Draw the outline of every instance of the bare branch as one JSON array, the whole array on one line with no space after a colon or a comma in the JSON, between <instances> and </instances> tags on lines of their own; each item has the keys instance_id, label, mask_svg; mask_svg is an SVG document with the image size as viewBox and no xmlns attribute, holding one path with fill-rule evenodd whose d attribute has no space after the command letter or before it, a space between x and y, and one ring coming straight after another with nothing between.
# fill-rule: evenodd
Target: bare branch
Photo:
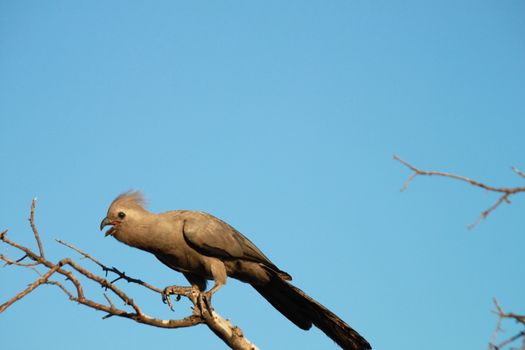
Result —
<instances>
[{"instance_id":1,"label":"bare branch","mask_svg":"<svg viewBox=\"0 0 525 350\"><path fill-rule=\"evenodd\" d=\"M9 265L13 265L25 267L33 267L38 265L39 263L34 262L32 263L24 263L20 262L27 256L24 256L23 258L15 260L13 260L1 254L0 255L0 260L2 260L5 262L4 267ZM36 269L33 270L37 271Z\"/></svg>"},{"instance_id":2,"label":"bare branch","mask_svg":"<svg viewBox=\"0 0 525 350\"><path fill-rule=\"evenodd\" d=\"M51 275L55 273L60 267L60 265L56 265L51 269L26 288L26 289L17 294L8 301L1 305L0 306L0 313L1 313L11 305L17 301L21 299L31 292L43 283L45 283Z\"/></svg>"},{"instance_id":3,"label":"bare branch","mask_svg":"<svg viewBox=\"0 0 525 350\"><path fill-rule=\"evenodd\" d=\"M35 197L32 201L30 213L29 221L39 249L40 255L43 259L44 257L44 251L42 243L36 226L35 223L34 219L36 204L37 199Z\"/></svg>"},{"instance_id":4,"label":"bare branch","mask_svg":"<svg viewBox=\"0 0 525 350\"><path fill-rule=\"evenodd\" d=\"M471 224L467 226L470 230L479 224L482 220L486 218L503 203L511 204L509 197L518 193L525 192L525 186L511 188L507 187L495 187L464 176L438 171L430 171L422 170L403 160L394 154L393 159L401 163L413 172L403 184L401 191L406 190L413 179L418 176L438 176L445 177L464 182L491 192L499 193L500 195L497 201L487 209L483 211L479 217ZM496 309L495 313L498 315L498 320L490 342L488 345L488 350L499 350L517 340L522 338L522 350L525 350L525 329L511 337L506 339L498 344L498 337L502 330L502 325L505 320L513 320L525 326L525 315L520 315L512 313L508 313L504 312L497 300L493 299ZM519 177L525 178L525 174L513 166L512 169Z\"/></svg>"},{"instance_id":5,"label":"bare branch","mask_svg":"<svg viewBox=\"0 0 525 350\"><path fill-rule=\"evenodd\" d=\"M69 298L70 300L74 300L75 298L71 292L62 284L60 282L56 281L46 280L48 281L44 282L46 284L58 286Z\"/></svg>"},{"instance_id":6,"label":"bare branch","mask_svg":"<svg viewBox=\"0 0 525 350\"><path fill-rule=\"evenodd\" d=\"M506 319L511 319L525 325L525 316L509 313L504 312L499 303L494 297L493 299L496 309L494 313L498 315L498 319L496 328L494 332L490 343L489 344L489 350L499 350L518 339L524 337L524 343L525 341L525 330L523 330L511 337L497 344L497 340L502 328L501 326L503 321Z\"/></svg>"},{"instance_id":7,"label":"bare branch","mask_svg":"<svg viewBox=\"0 0 525 350\"><path fill-rule=\"evenodd\" d=\"M30 249L7 238L7 230L0 233L0 241L21 251L24 255L20 259L14 260L0 254L0 259L8 265L31 269L38 273L36 265L48 270L34 282L0 306L0 314L41 285L54 285L61 289L70 300L105 313L104 319L114 316L127 318L139 323L162 328L176 328L189 327L204 323L222 340L232 349L245 350L254 350L258 348L244 337L240 329L218 315L208 302L204 302L204 294L193 288L172 286L170 290L179 300L181 296L188 297L194 306L192 314L182 319L161 319L147 315L131 297L113 283L121 279L137 284L165 297L164 289L158 288L139 279L130 277L115 267L110 268L96 259L91 255L70 244L60 240L58 242L77 252L101 267L107 276L108 272L115 273L118 277L112 281L93 273L69 258L65 258L55 263L45 258L43 246L34 219L36 199L33 199L31 207L31 212L29 220L31 228L39 249L39 255ZM102 293L109 305L102 304L86 297L83 287L79 278L80 275L89 280L110 291L122 301L131 311L117 308L107 293ZM56 274L63 275L74 288L75 292L70 291L65 285L55 280L50 280L51 276ZM34 262L28 263L21 262L27 258Z\"/></svg>"},{"instance_id":8,"label":"bare branch","mask_svg":"<svg viewBox=\"0 0 525 350\"><path fill-rule=\"evenodd\" d=\"M494 299L494 302L496 306L497 310L495 313L497 313L500 318L504 318L513 319L518 322L524 325L525 325L525 315L520 315L513 313L507 313L503 311L496 299Z\"/></svg>"},{"instance_id":9,"label":"bare branch","mask_svg":"<svg viewBox=\"0 0 525 350\"><path fill-rule=\"evenodd\" d=\"M112 272L118 275L120 277L110 282L113 283L121 279L125 280L129 283L135 283L143 286L147 288L160 294L162 294L163 290L153 286L139 279L133 278L127 275L123 272L114 267L110 268L100 262L91 255L68 243L59 239L55 240L61 244L66 246L74 250L86 258L90 260L102 268L105 273Z\"/></svg>"},{"instance_id":10,"label":"bare branch","mask_svg":"<svg viewBox=\"0 0 525 350\"><path fill-rule=\"evenodd\" d=\"M109 296L105 293L103 293L104 296L110 305L111 308L115 308L115 307L112 301Z\"/></svg>"},{"instance_id":11,"label":"bare branch","mask_svg":"<svg viewBox=\"0 0 525 350\"><path fill-rule=\"evenodd\" d=\"M503 203L511 204L510 203L509 197L518 193L525 192L525 186L512 188L506 187L495 187L469 178L464 176L438 171L430 171L422 170L405 161L396 155L394 155L393 159L403 164L413 172L402 186L401 191L406 190L411 181L417 176L437 176L450 178L471 184L471 185L493 192L500 193L502 194L494 204L482 212L480 216L471 224L467 226L471 230ZM525 178L525 174L513 167L513 171Z\"/></svg>"},{"instance_id":12,"label":"bare branch","mask_svg":"<svg viewBox=\"0 0 525 350\"><path fill-rule=\"evenodd\" d=\"M470 230L476 227L483 219L487 218L489 214L502 204L504 202L510 205L510 200L509 202L508 198L510 194L504 194L490 207L481 213L481 215L472 223L466 226Z\"/></svg>"},{"instance_id":13,"label":"bare branch","mask_svg":"<svg viewBox=\"0 0 525 350\"><path fill-rule=\"evenodd\" d=\"M515 167L513 166L511 167L514 172L518 175L523 178L525 178L525 173L524 173Z\"/></svg>"},{"instance_id":14,"label":"bare branch","mask_svg":"<svg viewBox=\"0 0 525 350\"><path fill-rule=\"evenodd\" d=\"M212 309L211 309L209 314L204 314L203 316L206 322L210 329L226 343L230 345L234 349L240 349L259 350L256 346L244 337L242 330L238 327L234 326L229 320L226 320L221 317Z\"/></svg>"}]
</instances>

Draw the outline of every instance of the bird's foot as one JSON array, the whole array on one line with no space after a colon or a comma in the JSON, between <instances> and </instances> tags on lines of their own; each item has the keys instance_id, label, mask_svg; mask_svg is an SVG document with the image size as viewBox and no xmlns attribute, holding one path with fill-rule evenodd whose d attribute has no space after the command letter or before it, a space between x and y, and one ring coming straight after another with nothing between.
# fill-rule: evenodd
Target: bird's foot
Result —
<instances>
[{"instance_id":1,"label":"bird's foot","mask_svg":"<svg viewBox=\"0 0 525 350\"><path fill-rule=\"evenodd\" d=\"M211 303L213 293L209 291L207 292L201 292L199 295L198 305L201 310L201 312L204 310L211 314L213 310Z\"/></svg>"},{"instance_id":2,"label":"bird's foot","mask_svg":"<svg viewBox=\"0 0 525 350\"><path fill-rule=\"evenodd\" d=\"M211 302L213 294L214 293L209 292L205 292L203 295L203 300L206 305L207 309L211 311L212 309Z\"/></svg>"},{"instance_id":3,"label":"bird's foot","mask_svg":"<svg viewBox=\"0 0 525 350\"><path fill-rule=\"evenodd\" d=\"M168 304L170 310L174 311L173 305L171 299L170 295L176 295L176 301L179 301L183 295L188 297L194 302L195 295L194 291L192 287L169 286L163 290L162 295L162 299L163 303Z\"/></svg>"}]
</instances>

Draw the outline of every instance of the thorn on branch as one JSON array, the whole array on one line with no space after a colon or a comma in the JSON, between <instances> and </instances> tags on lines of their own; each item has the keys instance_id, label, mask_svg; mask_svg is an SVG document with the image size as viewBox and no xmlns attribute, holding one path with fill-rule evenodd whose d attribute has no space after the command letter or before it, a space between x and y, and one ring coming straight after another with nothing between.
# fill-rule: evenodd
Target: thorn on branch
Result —
<instances>
[{"instance_id":1,"label":"thorn on branch","mask_svg":"<svg viewBox=\"0 0 525 350\"><path fill-rule=\"evenodd\" d=\"M24 260L27 256L27 254L24 255L20 258L15 261L15 263L18 263Z\"/></svg>"},{"instance_id":2,"label":"thorn on branch","mask_svg":"<svg viewBox=\"0 0 525 350\"><path fill-rule=\"evenodd\" d=\"M122 278L124 277L120 276L116 278L110 282L112 284L120 280L120 279L124 279ZM128 282L129 284L129 281Z\"/></svg>"},{"instance_id":3,"label":"thorn on branch","mask_svg":"<svg viewBox=\"0 0 525 350\"><path fill-rule=\"evenodd\" d=\"M163 291L139 279L133 278L126 275L125 272L122 272L114 266L110 268L103 264L99 261L89 254L74 246L61 240L57 239L56 241L61 244L66 246L69 248L74 250L80 254L85 258L90 260L96 264L101 267L104 272L106 277L108 276L108 272L113 272L120 277L110 283L118 281L119 279L123 279L130 283L135 283L143 286L149 289L158 293L162 293Z\"/></svg>"},{"instance_id":4,"label":"thorn on branch","mask_svg":"<svg viewBox=\"0 0 525 350\"><path fill-rule=\"evenodd\" d=\"M37 262L29 263L25 263L19 262L23 259L13 260L11 259L2 254L0 254L0 260L4 261L5 263L2 267L13 265L17 266L30 268L38 274L40 275L40 273L33 267L39 265L39 263Z\"/></svg>"}]
</instances>

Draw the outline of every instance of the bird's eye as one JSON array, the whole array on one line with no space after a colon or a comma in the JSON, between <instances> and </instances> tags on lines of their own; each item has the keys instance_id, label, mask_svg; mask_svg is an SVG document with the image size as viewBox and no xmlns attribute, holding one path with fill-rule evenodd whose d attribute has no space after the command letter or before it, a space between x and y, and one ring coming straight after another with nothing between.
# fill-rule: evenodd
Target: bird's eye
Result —
<instances>
[{"instance_id":1,"label":"bird's eye","mask_svg":"<svg viewBox=\"0 0 525 350\"><path fill-rule=\"evenodd\" d=\"M126 215L124 212L120 212L119 211L118 216L120 219L124 219Z\"/></svg>"}]
</instances>

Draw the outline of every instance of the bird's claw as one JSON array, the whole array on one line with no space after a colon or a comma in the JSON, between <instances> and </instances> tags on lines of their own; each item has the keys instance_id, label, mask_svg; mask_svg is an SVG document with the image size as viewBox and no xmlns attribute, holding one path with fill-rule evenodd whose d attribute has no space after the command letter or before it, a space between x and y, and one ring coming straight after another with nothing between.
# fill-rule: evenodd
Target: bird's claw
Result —
<instances>
[{"instance_id":1,"label":"bird's claw","mask_svg":"<svg viewBox=\"0 0 525 350\"><path fill-rule=\"evenodd\" d=\"M171 300L170 295L174 293L170 290L170 287L167 287L163 290L162 295L162 300L164 304L167 304L171 311L174 311L173 305Z\"/></svg>"},{"instance_id":2,"label":"bird's claw","mask_svg":"<svg viewBox=\"0 0 525 350\"><path fill-rule=\"evenodd\" d=\"M182 295L188 296L191 300L192 296L192 287L170 286L165 288L164 289L161 295L163 303L168 305L170 309L170 310L174 311L173 304L172 305L171 295L176 295L175 301L177 302L181 300Z\"/></svg>"},{"instance_id":3,"label":"bird's claw","mask_svg":"<svg viewBox=\"0 0 525 350\"><path fill-rule=\"evenodd\" d=\"M176 295L175 301L177 302L180 301L181 297L179 289L181 288L177 286L169 286L164 289L162 293L162 299L163 303L168 305L171 311L175 311L174 310L172 302L170 295L174 294Z\"/></svg>"}]
</instances>

